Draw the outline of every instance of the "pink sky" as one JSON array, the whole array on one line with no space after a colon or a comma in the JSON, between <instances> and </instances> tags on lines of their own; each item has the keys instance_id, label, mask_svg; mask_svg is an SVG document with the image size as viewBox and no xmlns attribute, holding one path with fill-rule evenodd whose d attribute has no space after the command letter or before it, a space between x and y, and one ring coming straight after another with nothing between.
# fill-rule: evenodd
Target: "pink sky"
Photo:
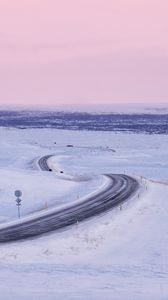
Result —
<instances>
[{"instance_id":1,"label":"pink sky","mask_svg":"<svg viewBox=\"0 0 168 300\"><path fill-rule=\"evenodd\" d=\"M51 0L0 0L0 104L20 104L24 105L33 104L58 105L69 104L104 104L127 103L151 103L168 102L168 19L167 15L168 9L168 0L162 0Z\"/></svg>"}]
</instances>

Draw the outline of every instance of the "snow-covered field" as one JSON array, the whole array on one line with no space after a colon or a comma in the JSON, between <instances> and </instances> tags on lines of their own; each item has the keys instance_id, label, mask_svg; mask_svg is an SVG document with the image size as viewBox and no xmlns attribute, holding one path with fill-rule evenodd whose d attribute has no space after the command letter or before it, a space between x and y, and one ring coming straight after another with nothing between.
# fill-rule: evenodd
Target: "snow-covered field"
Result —
<instances>
[{"instance_id":1,"label":"snow-covered field","mask_svg":"<svg viewBox=\"0 0 168 300\"><path fill-rule=\"evenodd\" d=\"M168 299L168 182L167 135L143 135L101 132L62 131L51 129L31 129L21 130L0 128L1 147L0 152L0 223L14 220L17 216L14 194L15 189L21 189L23 193L22 206L22 216L26 216L33 212L42 211L47 208L73 201L95 191L105 183L101 174L108 173L125 173L137 176L144 187L140 194L131 199L120 208L116 208L111 212L75 226L65 231L49 234L32 240L0 245L0 299L4 300L17 299L103 299L126 299L133 300ZM51 166L55 168L56 172L45 172L38 170L37 159L42 156L49 154L56 155L50 159ZM71 144L75 147L66 147Z\"/></svg>"}]
</instances>

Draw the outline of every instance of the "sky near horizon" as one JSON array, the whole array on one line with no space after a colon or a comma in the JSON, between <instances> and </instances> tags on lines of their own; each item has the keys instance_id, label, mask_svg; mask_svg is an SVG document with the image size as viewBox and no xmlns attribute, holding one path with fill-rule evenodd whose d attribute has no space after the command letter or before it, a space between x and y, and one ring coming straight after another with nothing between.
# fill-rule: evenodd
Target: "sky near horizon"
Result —
<instances>
[{"instance_id":1,"label":"sky near horizon","mask_svg":"<svg viewBox=\"0 0 168 300\"><path fill-rule=\"evenodd\" d=\"M151 104L168 103L168 40L167 36L168 28L168 0L60 0L0 0L0 105L56 105L87 104L151 103Z\"/></svg>"}]
</instances>

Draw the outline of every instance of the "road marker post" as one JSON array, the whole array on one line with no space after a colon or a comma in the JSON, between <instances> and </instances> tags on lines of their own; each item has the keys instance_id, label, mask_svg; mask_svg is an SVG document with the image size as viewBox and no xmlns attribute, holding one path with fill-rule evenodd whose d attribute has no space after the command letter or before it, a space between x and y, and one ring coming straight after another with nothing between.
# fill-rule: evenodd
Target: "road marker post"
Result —
<instances>
[{"instance_id":1,"label":"road marker post","mask_svg":"<svg viewBox=\"0 0 168 300\"><path fill-rule=\"evenodd\" d=\"M21 216L20 211L21 201L23 201L19 198L22 196L22 192L20 190L16 190L14 194L15 194L16 198L16 205L18 209L18 218L22 217Z\"/></svg>"}]
</instances>

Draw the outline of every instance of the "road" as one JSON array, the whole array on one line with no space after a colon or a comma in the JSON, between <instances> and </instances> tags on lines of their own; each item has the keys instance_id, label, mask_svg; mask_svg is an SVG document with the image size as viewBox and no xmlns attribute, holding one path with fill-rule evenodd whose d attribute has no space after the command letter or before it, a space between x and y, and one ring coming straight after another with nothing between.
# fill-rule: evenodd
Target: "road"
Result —
<instances>
[{"instance_id":1,"label":"road","mask_svg":"<svg viewBox=\"0 0 168 300\"><path fill-rule=\"evenodd\" d=\"M49 158L53 156L54 155L47 155L42 157L38 160L38 164L41 170L46 171L50 171L51 169L49 167L47 162Z\"/></svg>"},{"instance_id":2,"label":"road","mask_svg":"<svg viewBox=\"0 0 168 300\"><path fill-rule=\"evenodd\" d=\"M29 221L23 218L22 223L10 224L0 229L0 243L19 240L29 238L50 232L55 231L85 220L108 211L117 205L118 205L132 196L137 192L139 185L136 179L126 175L118 174L109 174L103 176L107 176L110 180L109 185L100 191L89 197L85 201L81 201L74 202L67 206L63 208L58 208L54 210L47 210L46 214L38 215L34 215ZM42 170L49 170L48 166L47 161L50 156L45 156L39 160L39 165Z\"/></svg>"}]
</instances>

